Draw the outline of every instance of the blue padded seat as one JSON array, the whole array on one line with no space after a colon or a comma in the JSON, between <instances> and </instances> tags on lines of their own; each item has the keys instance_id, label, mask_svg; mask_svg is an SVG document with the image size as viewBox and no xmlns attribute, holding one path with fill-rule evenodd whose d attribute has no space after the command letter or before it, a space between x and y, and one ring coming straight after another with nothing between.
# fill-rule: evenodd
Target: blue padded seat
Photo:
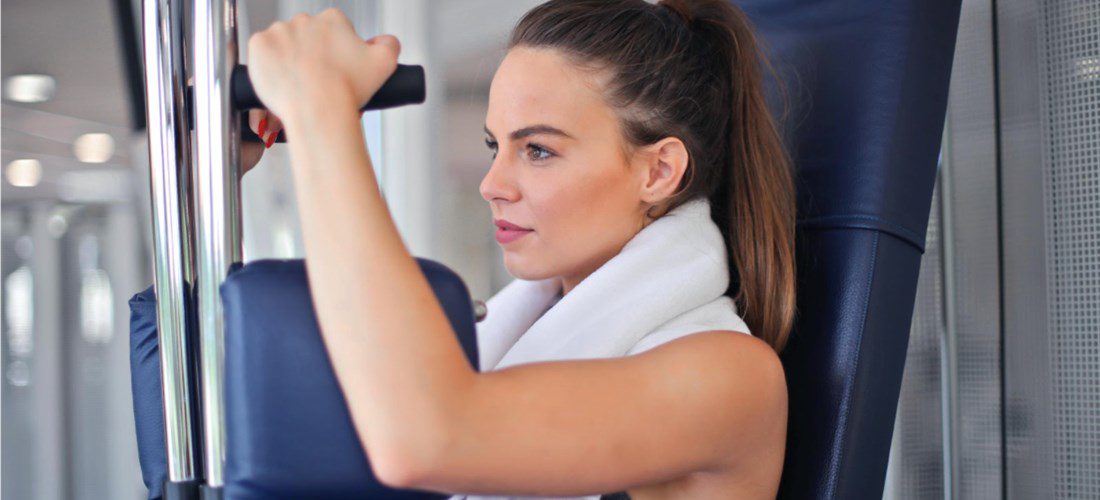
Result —
<instances>
[{"instance_id":1,"label":"blue padded seat","mask_svg":"<svg viewBox=\"0 0 1100 500\"><path fill-rule=\"evenodd\" d=\"M383 486L374 478L354 428L321 339L313 309L303 261L254 261L235 273L221 286L226 321L226 497L231 499L292 498L371 498L404 499L443 498L421 492L399 492ZM442 305L473 368L477 366L476 330L471 299L463 282L449 268L421 258L420 265Z\"/></svg>"},{"instance_id":2,"label":"blue padded seat","mask_svg":"<svg viewBox=\"0 0 1100 500\"><path fill-rule=\"evenodd\" d=\"M278 498L374 498L400 500L438 499L444 496L432 493L388 488L376 481L352 423L322 341L310 298L303 260L261 260L236 269L221 287L225 316L225 379L227 449L224 494L226 499ZM152 498L160 498L166 472L154 295L151 287L131 299L131 368L140 458L143 478ZM470 295L461 279L444 265L425 259L416 259L443 308L472 367L478 367L475 323Z\"/></svg>"}]
</instances>

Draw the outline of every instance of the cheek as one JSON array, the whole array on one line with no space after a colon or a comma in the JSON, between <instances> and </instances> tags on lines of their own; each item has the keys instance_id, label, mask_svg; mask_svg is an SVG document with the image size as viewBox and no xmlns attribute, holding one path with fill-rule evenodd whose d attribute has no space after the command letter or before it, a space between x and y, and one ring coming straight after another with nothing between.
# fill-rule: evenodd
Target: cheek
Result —
<instances>
[{"instance_id":1,"label":"cheek","mask_svg":"<svg viewBox=\"0 0 1100 500\"><path fill-rule=\"evenodd\" d=\"M576 235L578 230L584 226L580 224L583 215L587 209L586 204L589 198L584 182L579 182L574 178L565 178L541 183L537 192L529 192L528 196L535 219L539 225L539 233L543 244L553 249Z\"/></svg>"},{"instance_id":2,"label":"cheek","mask_svg":"<svg viewBox=\"0 0 1100 500\"><path fill-rule=\"evenodd\" d=\"M570 249L586 248L600 245L602 240L612 237L616 232L607 230L626 219L631 206L628 179L625 174L619 174L612 170L619 166L597 168L575 169L562 175L558 178L540 183L537 191L528 193L536 218L541 224L543 242L549 249L569 253Z\"/></svg>"}]
</instances>

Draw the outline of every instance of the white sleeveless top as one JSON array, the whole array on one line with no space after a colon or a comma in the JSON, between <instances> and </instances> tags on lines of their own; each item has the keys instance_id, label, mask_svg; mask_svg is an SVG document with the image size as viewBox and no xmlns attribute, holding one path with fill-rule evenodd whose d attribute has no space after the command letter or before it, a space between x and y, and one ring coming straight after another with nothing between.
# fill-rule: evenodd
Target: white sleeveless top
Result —
<instances>
[{"instance_id":1,"label":"white sleeveless top","mask_svg":"<svg viewBox=\"0 0 1100 500\"><path fill-rule=\"evenodd\" d=\"M684 336L705 331L724 330L750 334L749 328L739 315L734 300L724 295L729 283L728 254L721 232L711 218L709 201L701 197L685 203L647 226L632 238L619 253L578 284L565 296L559 298L561 283L559 278L533 281L515 279L487 302L488 315L476 326L481 372L537 361L608 358L640 353ZM454 495L450 500L498 500L541 497L505 497ZM575 498L598 500L599 494Z\"/></svg>"}]
</instances>

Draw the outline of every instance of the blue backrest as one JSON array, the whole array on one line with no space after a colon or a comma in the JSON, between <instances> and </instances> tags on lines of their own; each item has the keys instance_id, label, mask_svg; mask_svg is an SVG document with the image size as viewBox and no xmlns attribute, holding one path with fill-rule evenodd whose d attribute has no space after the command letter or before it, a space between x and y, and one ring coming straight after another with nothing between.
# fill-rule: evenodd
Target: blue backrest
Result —
<instances>
[{"instance_id":1,"label":"blue backrest","mask_svg":"<svg viewBox=\"0 0 1100 500\"><path fill-rule=\"evenodd\" d=\"M795 161L798 195L798 314L794 331L783 357L790 395L788 441L780 498L881 498L937 167L960 5L960 0L737 0L753 22L790 96L790 110L782 124Z\"/></svg>"}]
</instances>

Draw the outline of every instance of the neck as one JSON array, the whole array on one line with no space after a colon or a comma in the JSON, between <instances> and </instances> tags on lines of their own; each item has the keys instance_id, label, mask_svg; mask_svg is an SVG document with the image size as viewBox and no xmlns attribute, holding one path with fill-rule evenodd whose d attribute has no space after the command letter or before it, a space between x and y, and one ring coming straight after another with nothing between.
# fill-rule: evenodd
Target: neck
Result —
<instances>
[{"instance_id":1,"label":"neck","mask_svg":"<svg viewBox=\"0 0 1100 500\"><path fill-rule=\"evenodd\" d=\"M616 255L621 251L630 240L657 219L643 216L639 225L638 229L634 230L632 236L620 244L615 252L597 259L595 263L587 266L581 271L570 276L561 276L561 282L562 286L561 291L562 296L568 293L582 281Z\"/></svg>"}]
</instances>

